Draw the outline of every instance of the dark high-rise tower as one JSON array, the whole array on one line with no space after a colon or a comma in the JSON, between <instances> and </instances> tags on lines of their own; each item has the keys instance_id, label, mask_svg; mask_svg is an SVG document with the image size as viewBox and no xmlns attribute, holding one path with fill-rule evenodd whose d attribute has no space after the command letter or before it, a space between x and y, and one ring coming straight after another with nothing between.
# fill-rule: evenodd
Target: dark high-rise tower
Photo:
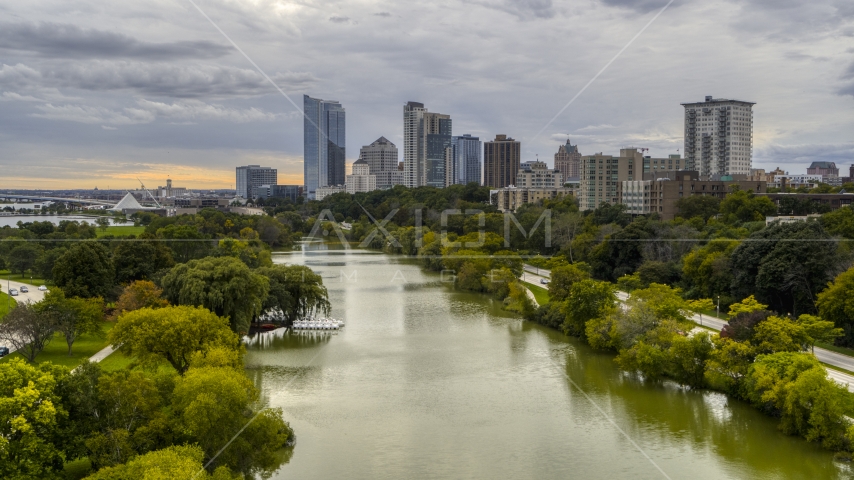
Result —
<instances>
[{"instance_id":1,"label":"dark high-rise tower","mask_svg":"<svg viewBox=\"0 0 854 480\"><path fill-rule=\"evenodd\" d=\"M497 188L503 188L516 184L516 178L520 165L520 153L521 149L520 142L506 136L500 134L496 136L495 140L484 143L484 185Z\"/></svg>"},{"instance_id":2,"label":"dark high-rise tower","mask_svg":"<svg viewBox=\"0 0 854 480\"><path fill-rule=\"evenodd\" d=\"M346 143L345 130L345 110L339 102L312 98L304 94L304 172L305 194L308 199L314 199L316 188L330 186L341 185L345 184L345 147Z\"/></svg>"}]
</instances>

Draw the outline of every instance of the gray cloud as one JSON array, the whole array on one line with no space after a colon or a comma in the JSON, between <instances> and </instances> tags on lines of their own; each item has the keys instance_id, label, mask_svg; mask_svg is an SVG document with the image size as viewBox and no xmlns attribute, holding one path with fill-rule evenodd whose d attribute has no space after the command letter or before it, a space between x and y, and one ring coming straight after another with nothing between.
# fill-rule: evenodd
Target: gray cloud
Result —
<instances>
[{"instance_id":1,"label":"gray cloud","mask_svg":"<svg viewBox=\"0 0 854 480\"><path fill-rule=\"evenodd\" d=\"M0 48L4 49L35 53L40 56L58 58L83 58L87 59L106 58L130 58L150 60L198 59L217 58L228 54L233 50L231 47L207 41L180 41L161 43L144 42L126 35L100 30L80 28L74 25L43 22L39 23L0 23Z\"/></svg>"},{"instance_id":2,"label":"gray cloud","mask_svg":"<svg viewBox=\"0 0 854 480\"><path fill-rule=\"evenodd\" d=\"M669 0L601 0L605 5L619 8L632 10L644 13L663 8ZM680 0L676 0L672 6L678 6L677 3L680 3Z\"/></svg>"},{"instance_id":3,"label":"gray cloud","mask_svg":"<svg viewBox=\"0 0 854 480\"><path fill-rule=\"evenodd\" d=\"M333 16L329 18L329 21L335 23L348 23L350 22L350 18L346 16Z\"/></svg>"},{"instance_id":4,"label":"gray cloud","mask_svg":"<svg viewBox=\"0 0 854 480\"><path fill-rule=\"evenodd\" d=\"M552 0L464 0L465 2L504 12L518 17L525 20L532 19L548 19L555 16Z\"/></svg>"},{"instance_id":5,"label":"gray cloud","mask_svg":"<svg viewBox=\"0 0 854 480\"><path fill-rule=\"evenodd\" d=\"M837 144L810 144L790 145L772 144L756 149L756 160L768 165L775 164L787 165L796 164L801 165L808 164L814 161L833 161L841 168L850 164L854 158L854 143L841 143Z\"/></svg>"},{"instance_id":6,"label":"gray cloud","mask_svg":"<svg viewBox=\"0 0 854 480\"><path fill-rule=\"evenodd\" d=\"M90 61L86 62L59 62L48 68L38 70L23 64L0 66L0 88L13 90L37 87L66 88L94 91L106 91L125 90L141 94L186 98L194 98L206 96L236 96L265 94L274 92L273 87L259 74L254 70L215 65L186 65L167 63L149 63L122 61ZM314 84L317 80L312 74L303 72L276 73L272 78L282 89L304 89Z\"/></svg>"},{"instance_id":7,"label":"gray cloud","mask_svg":"<svg viewBox=\"0 0 854 480\"><path fill-rule=\"evenodd\" d=\"M384 17L390 17L393 15L389 12L380 12L372 14L375 16Z\"/></svg>"}]
</instances>

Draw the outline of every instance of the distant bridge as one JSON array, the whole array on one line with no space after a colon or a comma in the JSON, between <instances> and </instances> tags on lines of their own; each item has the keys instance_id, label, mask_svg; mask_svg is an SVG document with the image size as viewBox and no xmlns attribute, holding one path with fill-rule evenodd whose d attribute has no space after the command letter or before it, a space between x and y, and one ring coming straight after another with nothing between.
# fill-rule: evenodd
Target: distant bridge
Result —
<instances>
[{"instance_id":1,"label":"distant bridge","mask_svg":"<svg viewBox=\"0 0 854 480\"><path fill-rule=\"evenodd\" d=\"M63 202L81 204L94 205L115 206L117 202L104 201L100 200L85 199L64 197L36 196L30 195L17 195L0 193L0 199L5 200L23 200L40 201Z\"/></svg>"}]
</instances>

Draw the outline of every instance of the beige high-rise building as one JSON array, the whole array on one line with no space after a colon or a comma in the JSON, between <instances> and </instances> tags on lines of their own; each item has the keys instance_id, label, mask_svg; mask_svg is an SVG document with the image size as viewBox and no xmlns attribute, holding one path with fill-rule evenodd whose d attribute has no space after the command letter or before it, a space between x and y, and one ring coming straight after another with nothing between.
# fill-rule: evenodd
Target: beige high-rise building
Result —
<instances>
[{"instance_id":1,"label":"beige high-rise building","mask_svg":"<svg viewBox=\"0 0 854 480\"><path fill-rule=\"evenodd\" d=\"M725 99L717 99L707 95L704 102L682 103L685 109L684 144L686 170L699 171L700 176L723 175L749 175L752 163L752 136L753 126L752 107L756 103Z\"/></svg>"},{"instance_id":2,"label":"beige high-rise building","mask_svg":"<svg viewBox=\"0 0 854 480\"><path fill-rule=\"evenodd\" d=\"M384 137L381 137L367 146L363 146L360 150L360 159L365 161L369 167L371 175L376 175L376 189L388 189L396 185L404 183L403 176L403 172L399 170L398 153L398 149L394 144Z\"/></svg>"},{"instance_id":3,"label":"beige high-rise building","mask_svg":"<svg viewBox=\"0 0 854 480\"><path fill-rule=\"evenodd\" d=\"M497 134L494 141L484 142L484 185L496 188L501 188L516 184L517 173L520 167L521 149L521 143L503 134Z\"/></svg>"},{"instance_id":4,"label":"beige high-rise building","mask_svg":"<svg viewBox=\"0 0 854 480\"><path fill-rule=\"evenodd\" d=\"M584 211L595 209L603 203L614 204L620 203L620 189L623 182L642 178L644 159L643 155L637 148L629 147L620 150L620 156L603 155L601 152L594 155L582 156L580 161L581 173L581 185L578 193L580 210Z\"/></svg>"},{"instance_id":5,"label":"beige high-rise building","mask_svg":"<svg viewBox=\"0 0 854 480\"><path fill-rule=\"evenodd\" d=\"M530 169L520 169L517 174L516 186L520 188L533 188L537 189L548 188L558 188L563 187L563 173L555 169L549 169L544 162L537 161L528 163Z\"/></svg>"},{"instance_id":6,"label":"beige high-rise building","mask_svg":"<svg viewBox=\"0 0 854 480\"><path fill-rule=\"evenodd\" d=\"M554 161L555 169L560 171L563 175L563 179L572 178L576 178L580 176L580 165L581 155L576 144L572 146L568 138L566 144L560 146L558 151L554 156Z\"/></svg>"}]
</instances>

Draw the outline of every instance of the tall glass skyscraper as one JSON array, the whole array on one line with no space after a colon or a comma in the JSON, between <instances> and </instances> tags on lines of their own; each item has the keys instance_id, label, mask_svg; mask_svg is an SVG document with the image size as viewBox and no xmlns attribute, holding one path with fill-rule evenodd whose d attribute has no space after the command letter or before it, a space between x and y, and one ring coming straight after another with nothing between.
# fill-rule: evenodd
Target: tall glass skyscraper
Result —
<instances>
[{"instance_id":1,"label":"tall glass skyscraper","mask_svg":"<svg viewBox=\"0 0 854 480\"><path fill-rule=\"evenodd\" d=\"M467 134L460 136L454 136L452 139L454 175L454 184L460 184L475 183L481 184L482 143L478 138Z\"/></svg>"},{"instance_id":2,"label":"tall glass skyscraper","mask_svg":"<svg viewBox=\"0 0 854 480\"><path fill-rule=\"evenodd\" d=\"M449 115L428 112L422 103L414 102L408 102L404 107L404 184L409 187L428 186L443 187L446 182L445 171L446 167L445 150L451 146L452 122Z\"/></svg>"},{"instance_id":3,"label":"tall glass skyscraper","mask_svg":"<svg viewBox=\"0 0 854 480\"><path fill-rule=\"evenodd\" d=\"M304 172L305 194L308 199L314 199L316 190L322 187L340 185L345 185L345 147L346 143L345 130L345 110L339 102L312 98L304 94Z\"/></svg>"}]
</instances>

